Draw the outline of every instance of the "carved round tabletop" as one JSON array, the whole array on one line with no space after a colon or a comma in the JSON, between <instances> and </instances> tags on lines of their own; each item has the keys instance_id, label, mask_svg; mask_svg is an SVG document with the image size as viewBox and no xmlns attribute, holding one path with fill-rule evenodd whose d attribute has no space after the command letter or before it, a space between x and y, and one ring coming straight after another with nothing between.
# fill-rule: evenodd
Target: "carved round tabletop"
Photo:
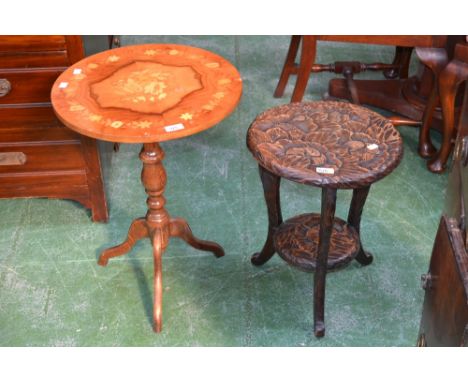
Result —
<instances>
[{"instance_id":1,"label":"carved round tabletop","mask_svg":"<svg viewBox=\"0 0 468 382\"><path fill-rule=\"evenodd\" d=\"M242 90L242 81L236 68L225 59L211 52L190 46L167 44L147 44L130 46L110 50L90 56L73 65L61 74L52 87L51 98L54 109L59 119L68 127L84 135L99 139L115 142L132 143L145 143L166 141L191 135L214 126L232 112L239 101Z\"/></svg>"},{"instance_id":2,"label":"carved round tabletop","mask_svg":"<svg viewBox=\"0 0 468 382\"><path fill-rule=\"evenodd\" d=\"M403 149L401 136L389 120L366 108L346 102L318 101L316 102L293 103L272 108L260 114L249 127L247 138L247 146L261 166L274 173L289 180L321 187L340 188L358 188L368 186L391 172L402 161Z\"/></svg>"}]
</instances>

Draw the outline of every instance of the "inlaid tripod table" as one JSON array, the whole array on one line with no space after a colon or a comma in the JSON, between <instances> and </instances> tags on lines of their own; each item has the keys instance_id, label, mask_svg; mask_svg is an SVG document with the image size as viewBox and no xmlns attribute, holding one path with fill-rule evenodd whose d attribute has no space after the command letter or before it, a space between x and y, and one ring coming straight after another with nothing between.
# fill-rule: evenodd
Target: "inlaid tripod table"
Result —
<instances>
[{"instance_id":1,"label":"inlaid tripod table","mask_svg":"<svg viewBox=\"0 0 468 382\"><path fill-rule=\"evenodd\" d=\"M166 174L162 161L165 155L158 142L171 140L188 136L209 128L221 121L235 109L242 93L242 83L239 73L233 65L222 57L208 51L189 46L162 44L150 44L118 48L88 57L72 66L59 77L52 88L52 104L59 119L69 128L87 136L112 142L129 143L144 143L139 157L143 163L141 179L148 196L147 202L148 210L146 217L135 219L130 226L127 239L121 244L103 251L97 263L105 266L110 258L123 255L131 250L137 240L148 237L152 240L154 263L154 331L160 332L162 327L162 255L168 245L170 237L179 237L197 249L213 252L216 257L224 256L223 248L216 243L197 239L192 233L187 222L180 218L171 218L165 208L165 199L163 195L166 183Z\"/></svg>"}]
</instances>

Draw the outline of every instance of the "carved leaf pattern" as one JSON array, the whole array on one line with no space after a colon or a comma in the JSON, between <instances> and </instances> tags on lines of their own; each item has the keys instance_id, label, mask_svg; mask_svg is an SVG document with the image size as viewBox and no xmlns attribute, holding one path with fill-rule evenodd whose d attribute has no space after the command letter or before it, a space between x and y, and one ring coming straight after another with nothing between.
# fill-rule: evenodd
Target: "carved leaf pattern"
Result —
<instances>
[{"instance_id":1,"label":"carved leaf pattern","mask_svg":"<svg viewBox=\"0 0 468 382\"><path fill-rule=\"evenodd\" d=\"M403 153L403 149L401 136L388 119L364 107L344 102L325 101L293 103L272 108L260 114L254 121L248 130L247 145L254 156L263 167L283 177L297 182L336 188L356 188L366 186L380 179L392 171L400 163ZM332 174L317 173L317 167L323 167L334 170Z\"/></svg>"},{"instance_id":2,"label":"carved leaf pattern","mask_svg":"<svg viewBox=\"0 0 468 382\"><path fill-rule=\"evenodd\" d=\"M274 237L274 244L280 256L290 264L305 271L314 271L316 267L316 261L318 252L318 248L320 224L320 214L303 214L294 217L284 222L279 228ZM357 254L360 248L359 237L355 229L350 226L343 219L335 218L331 235L327 266L328 270L340 268L348 264Z\"/></svg>"}]
</instances>

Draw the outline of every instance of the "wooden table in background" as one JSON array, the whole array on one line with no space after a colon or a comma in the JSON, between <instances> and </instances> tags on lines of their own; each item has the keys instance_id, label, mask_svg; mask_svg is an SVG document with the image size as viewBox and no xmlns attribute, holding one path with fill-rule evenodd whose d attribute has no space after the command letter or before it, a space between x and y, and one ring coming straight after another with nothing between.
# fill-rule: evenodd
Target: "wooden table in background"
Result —
<instances>
[{"instance_id":1,"label":"wooden table in background","mask_svg":"<svg viewBox=\"0 0 468 382\"><path fill-rule=\"evenodd\" d=\"M163 195L166 183L166 173L162 163L164 153L158 142L182 138L212 127L222 120L234 110L241 96L242 86L240 75L234 66L222 57L202 49L182 45L148 44L120 48L90 56L72 66L59 77L52 88L52 103L58 117L69 128L87 136L112 142L133 143L144 143L139 157L143 163L142 181L148 197L147 201L148 209L146 216L134 220L130 227L127 239L121 244L103 251L99 259L99 265L106 265L109 259L127 253L139 239L149 237L152 241L154 261L154 330L159 333L162 328L162 255L168 244L170 237L179 237L195 248L212 252L218 257L225 255L223 250L217 243L200 240L194 237L187 222L180 218L171 218L165 208L165 199Z\"/></svg>"}]
</instances>

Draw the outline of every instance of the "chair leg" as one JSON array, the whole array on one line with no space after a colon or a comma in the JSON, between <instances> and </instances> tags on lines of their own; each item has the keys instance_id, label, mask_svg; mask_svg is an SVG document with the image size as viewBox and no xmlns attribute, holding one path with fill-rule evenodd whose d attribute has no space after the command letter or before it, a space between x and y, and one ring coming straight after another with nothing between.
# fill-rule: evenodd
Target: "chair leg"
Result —
<instances>
[{"instance_id":1,"label":"chair leg","mask_svg":"<svg viewBox=\"0 0 468 382\"><path fill-rule=\"evenodd\" d=\"M288 82L289 77L295 68L295 62L298 50L302 36L298 35L292 35L291 40L287 55L280 77L279 81L274 93L274 98L279 98L283 96L285 88Z\"/></svg>"},{"instance_id":2,"label":"chair leg","mask_svg":"<svg viewBox=\"0 0 468 382\"><path fill-rule=\"evenodd\" d=\"M318 256L317 254L316 268L314 278L314 333L316 337L323 337L325 333L324 314L325 292L328 254L333 226L336 203L336 189L322 188L322 194L321 217L319 235Z\"/></svg>"},{"instance_id":3,"label":"chair leg","mask_svg":"<svg viewBox=\"0 0 468 382\"><path fill-rule=\"evenodd\" d=\"M317 38L314 36L304 36L302 40L302 44L301 55L297 78L295 86L291 100L291 102L301 102L304 95L313 65L315 61L317 41Z\"/></svg>"}]
</instances>

